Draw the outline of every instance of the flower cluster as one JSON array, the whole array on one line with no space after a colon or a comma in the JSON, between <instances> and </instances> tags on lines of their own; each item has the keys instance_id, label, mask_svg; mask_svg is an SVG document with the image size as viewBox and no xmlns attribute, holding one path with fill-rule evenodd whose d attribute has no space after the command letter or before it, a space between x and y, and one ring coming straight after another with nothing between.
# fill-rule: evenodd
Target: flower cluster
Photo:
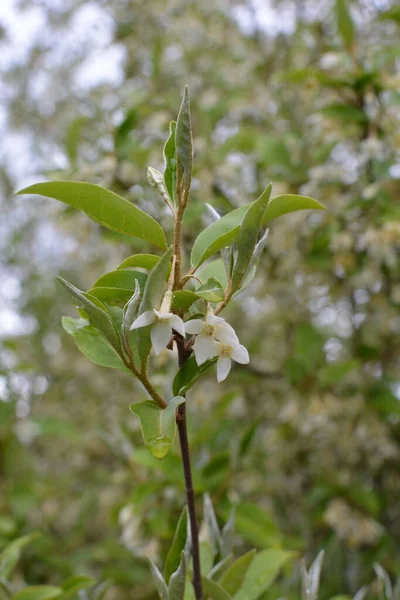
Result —
<instances>
[{"instance_id":1,"label":"flower cluster","mask_svg":"<svg viewBox=\"0 0 400 600\"><path fill-rule=\"evenodd\" d=\"M214 315L211 309L207 312L204 320L194 319L184 323L180 317L161 307L160 311L154 309L143 313L133 322L131 329L136 329L152 325L150 336L153 348L157 356L168 345L174 330L184 337L187 334L196 336L193 346L196 361L199 366L211 358L218 357L217 364L217 381L220 382L226 379L231 369L231 363L232 359L237 362L243 364L249 363L249 355L247 350L240 342L233 328L221 317Z\"/></svg>"}]
</instances>

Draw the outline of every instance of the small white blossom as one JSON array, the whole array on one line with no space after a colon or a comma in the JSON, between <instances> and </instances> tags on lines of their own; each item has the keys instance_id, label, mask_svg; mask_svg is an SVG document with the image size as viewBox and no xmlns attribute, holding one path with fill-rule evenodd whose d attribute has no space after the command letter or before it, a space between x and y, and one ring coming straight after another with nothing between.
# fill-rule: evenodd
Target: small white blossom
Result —
<instances>
[{"instance_id":1,"label":"small white blossom","mask_svg":"<svg viewBox=\"0 0 400 600\"><path fill-rule=\"evenodd\" d=\"M240 344L233 345L215 342L216 355L218 356L217 367L217 381L221 382L226 379L231 369L231 359L241 364L249 364L249 354L246 348Z\"/></svg>"},{"instance_id":2,"label":"small white blossom","mask_svg":"<svg viewBox=\"0 0 400 600\"><path fill-rule=\"evenodd\" d=\"M215 340L222 343L235 345L239 344L238 338L233 328L221 317L216 316L210 312L206 314L205 321L198 319L194 319L185 323L185 331L189 334L196 334L196 339L193 346L197 364L201 365L208 359L216 356Z\"/></svg>"},{"instance_id":3,"label":"small white blossom","mask_svg":"<svg viewBox=\"0 0 400 600\"><path fill-rule=\"evenodd\" d=\"M182 319L178 316L170 312L166 312L161 309L160 311L154 309L143 313L135 320L131 326L131 330L140 328L152 325L150 336L151 338L152 345L156 354L159 355L164 348L168 345L174 330L184 337L185 335L185 328Z\"/></svg>"}]
</instances>

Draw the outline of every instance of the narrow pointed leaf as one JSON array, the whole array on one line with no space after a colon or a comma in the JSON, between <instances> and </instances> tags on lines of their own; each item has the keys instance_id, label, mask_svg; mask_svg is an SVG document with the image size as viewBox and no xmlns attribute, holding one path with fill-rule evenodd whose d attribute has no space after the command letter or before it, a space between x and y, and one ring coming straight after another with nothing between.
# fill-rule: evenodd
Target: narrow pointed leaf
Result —
<instances>
[{"instance_id":1,"label":"narrow pointed leaf","mask_svg":"<svg viewBox=\"0 0 400 600\"><path fill-rule=\"evenodd\" d=\"M234 561L234 557L233 554L230 554L224 558L217 563L211 570L208 574L208 578L212 579L217 581L220 580L223 575L231 565Z\"/></svg>"},{"instance_id":2,"label":"narrow pointed leaf","mask_svg":"<svg viewBox=\"0 0 400 600\"><path fill-rule=\"evenodd\" d=\"M148 559L149 565L152 573L153 581L160 599L161 600L168 600L168 589L163 577L161 573L157 567L149 557Z\"/></svg>"},{"instance_id":3,"label":"narrow pointed leaf","mask_svg":"<svg viewBox=\"0 0 400 600\"><path fill-rule=\"evenodd\" d=\"M256 554L256 550L254 549L235 560L225 572L219 581L220 585L231 595L234 595L240 588L244 580L245 575L250 565Z\"/></svg>"},{"instance_id":4,"label":"narrow pointed leaf","mask_svg":"<svg viewBox=\"0 0 400 600\"><path fill-rule=\"evenodd\" d=\"M223 528L221 533L222 543L222 550L221 554L223 557L230 555L233 551L235 532L235 507L232 507L229 519Z\"/></svg>"},{"instance_id":5,"label":"narrow pointed leaf","mask_svg":"<svg viewBox=\"0 0 400 600\"><path fill-rule=\"evenodd\" d=\"M160 257L156 255L148 254L135 254L125 259L117 268L116 270L133 268L137 267L149 270L153 269L160 259Z\"/></svg>"},{"instance_id":6,"label":"narrow pointed leaf","mask_svg":"<svg viewBox=\"0 0 400 600\"><path fill-rule=\"evenodd\" d=\"M119 306L123 307L129 300L132 294L132 289L124 289L116 287L99 287L90 288L87 293L91 296L102 302L110 306Z\"/></svg>"},{"instance_id":7,"label":"narrow pointed leaf","mask_svg":"<svg viewBox=\"0 0 400 600\"><path fill-rule=\"evenodd\" d=\"M163 229L155 219L120 196L100 186L85 182L63 181L37 183L16 193L21 194L37 194L55 199L81 210L95 221L112 230L145 240L165 250L166 246L165 235Z\"/></svg>"},{"instance_id":8,"label":"narrow pointed leaf","mask_svg":"<svg viewBox=\"0 0 400 600\"><path fill-rule=\"evenodd\" d=\"M170 268L170 262L173 250L171 246L163 255L148 275L143 294L143 298L140 306L139 313L140 315L144 312L155 308L159 309L165 290L165 285L164 285L167 273Z\"/></svg>"},{"instance_id":9,"label":"narrow pointed leaf","mask_svg":"<svg viewBox=\"0 0 400 600\"><path fill-rule=\"evenodd\" d=\"M182 551L185 549L187 538L188 522L187 511L187 507L184 507L178 522L172 543L166 558L164 569L164 573L165 581L168 583L172 574L178 569L180 563Z\"/></svg>"},{"instance_id":10,"label":"narrow pointed leaf","mask_svg":"<svg viewBox=\"0 0 400 600\"><path fill-rule=\"evenodd\" d=\"M118 332L105 306L97 299L83 292L65 280L57 276L57 280L69 291L73 298L77 307L84 309L93 325L99 329L100 331L107 339L116 351L120 353L120 341Z\"/></svg>"},{"instance_id":11,"label":"narrow pointed leaf","mask_svg":"<svg viewBox=\"0 0 400 600\"><path fill-rule=\"evenodd\" d=\"M146 282L141 303L139 309L139 315L146 311L159 308L165 291L165 281L167 273L171 266L170 262L173 250L170 246L150 272ZM146 361L151 349L150 332L150 327L144 327L137 330L137 337L139 354L142 362Z\"/></svg>"},{"instance_id":12,"label":"narrow pointed leaf","mask_svg":"<svg viewBox=\"0 0 400 600\"><path fill-rule=\"evenodd\" d=\"M139 419L144 440L147 447L151 453L156 458L161 459L168 454L175 437L176 429L175 417L178 406L185 402L184 398L176 395L169 403L165 409L161 409L154 401L147 401L130 405L131 412L136 415Z\"/></svg>"},{"instance_id":13,"label":"narrow pointed leaf","mask_svg":"<svg viewBox=\"0 0 400 600\"><path fill-rule=\"evenodd\" d=\"M171 120L169 128L169 136L165 144L164 149L164 161L165 165L164 176L165 183L170 197L175 204L176 173L176 149L175 142L176 122Z\"/></svg>"},{"instance_id":14,"label":"narrow pointed leaf","mask_svg":"<svg viewBox=\"0 0 400 600\"><path fill-rule=\"evenodd\" d=\"M319 587L320 577L324 555L324 551L321 551L313 562L308 572L307 571L303 561L302 568L302 594L303 600L317 600Z\"/></svg>"},{"instance_id":15,"label":"narrow pointed leaf","mask_svg":"<svg viewBox=\"0 0 400 600\"><path fill-rule=\"evenodd\" d=\"M232 596L222 587L216 582L209 578L203 577L202 580L204 590L211 600L232 600Z\"/></svg>"},{"instance_id":16,"label":"narrow pointed leaf","mask_svg":"<svg viewBox=\"0 0 400 600\"><path fill-rule=\"evenodd\" d=\"M237 249L238 253L232 276L232 289L236 290L240 285L250 264L257 242L259 233L263 218L272 189L271 183L257 200L250 205L241 222L237 238Z\"/></svg>"},{"instance_id":17,"label":"narrow pointed leaf","mask_svg":"<svg viewBox=\"0 0 400 600\"><path fill-rule=\"evenodd\" d=\"M281 569L289 559L293 557L293 553L282 550L270 549L258 553L253 559L245 575L243 583L241 587L234 597L235 600L257 600L271 585L278 575Z\"/></svg>"},{"instance_id":18,"label":"narrow pointed leaf","mask_svg":"<svg viewBox=\"0 0 400 600\"><path fill-rule=\"evenodd\" d=\"M175 134L176 156L176 201L186 205L191 185L192 172L193 148L189 93L186 85L183 99L177 119Z\"/></svg>"},{"instance_id":19,"label":"narrow pointed leaf","mask_svg":"<svg viewBox=\"0 0 400 600\"><path fill-rule=\"evenodd\" d=\"M74 319L70 317L62 317L62 326L64 330L72 336L79 350L90 360L94 363L101 366L117 369L127 374L131 374L122 361L120 357L114 349L94 327L90 325L86 319Z\"/></svg>"},{"instance_id":20,"label":"narrow pointed leaf","mask_svg":"<svg viewBox=\"0 0 400 600\"><path fill-rule=\"evenodd\" d=\"M204 519L208 526L211 538L211 542L213 543L215 550L221 553L222 549L222 540L220 531L216 517L214 509L210 495L206 492L203 499L203 507Z\"/></svg>"},{"instance_id":21,"label":"narrow pointed leaf","mask_svg":"<svg viewBox=\"0 0 400 600\"><path fill-rule=\"evenodd\" d=\"M180 564L178 568L171 576L168 587L168 600L184 600L186 584L186 575L187 571L185 554L182 550L181 556L181 560Z\"/></svg>"},{"instance_id":22,"label":"narrow pointed leaf","mask_svg":"<svg viewBox=\"0 0 400 600\"><path fill-rule=\"evenodd\" d=\"M135 319L139 304L140 300L140 288L138 280L136 280L136 286L134 292L132 296L125 306L123 312L123 317L122 321L121 334L122 338L125 348L131 349L130 341L131 333L130 328L132 324Z\"/></svg>"},{"instance_id":23,"label":"narrow pointed leaf","mask_svg":"<svg viewBox=\"0 0 400 600\"><path fill-rule=\"evenodd\" d=\"M232 211L217 221L213 223L199 234L194 243L191 256L191 264L197 267L201 265L205 260L223 248L230 245L237 237L241 221L250 205L246 205ZM263 217L262 224L264 225L269 221L284 214L299 210L312 209L320 210L325 208L322 204L310 197L288 194L277 196L269 201Z\"/></svg>"}]
</instances>

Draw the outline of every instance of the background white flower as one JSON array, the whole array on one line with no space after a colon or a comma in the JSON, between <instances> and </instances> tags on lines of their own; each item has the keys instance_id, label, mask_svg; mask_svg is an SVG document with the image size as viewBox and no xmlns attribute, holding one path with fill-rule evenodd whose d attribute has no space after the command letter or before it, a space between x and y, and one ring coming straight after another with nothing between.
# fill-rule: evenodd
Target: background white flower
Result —
<instances>
[{"instance_id":1,"label":"background white flower","mask_svg":"<svg viewBox=\"0 0 400 600\"><path fill-rule=\"evenodd\" d=\"M131 326L131 330L153 325L150 334L152 345L156 354L159 355L169 342L172 336L172 330L176 331L184 337L185 335L185 328L182 319L178 316L169 312L158 311L154 309L154 310L144 312L135 320Z\"/></svg>"}]
</instances>

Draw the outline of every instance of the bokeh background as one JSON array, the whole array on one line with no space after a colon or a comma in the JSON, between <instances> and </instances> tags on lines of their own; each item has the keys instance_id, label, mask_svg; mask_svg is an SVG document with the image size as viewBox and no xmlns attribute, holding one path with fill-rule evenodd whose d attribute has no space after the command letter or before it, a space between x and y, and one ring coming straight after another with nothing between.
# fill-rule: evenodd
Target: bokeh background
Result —
<instances>
[{"instance_id":1,"label":"bokeh background","mask_svg":"<svg viewBox=\"0 0 400 600\"><path fill-rule=\"evenodd\" d=\"M144 555L163 560L185 497L177 447L165 461L155 461L144 447L129 405L140 393L135 383L122 373L93 366L81 355L60 325L61 314L75 315L66 293L54 280L58 273L85 290L129 255L146 246L102 229L83 215L47 199L14 196L15 190L36 181L59 178L91 181L112 189L146 209L170 231L169 217L161 201L146 180L147 164L160 169L169 120L176 117L184 84L190 85L195 139L195 165L192 200L185 223L185 242L189 245L207 221L203 205L208 201L222 212L253 200L271 180L275 194L289 192L314 196L328 207L323 213L297 213L274 221L257 277L226 313L252 355L250 366L236 368L227 382L217 385L213 374L196 384L190 395L189 410L197 492L210 491L221 523L227 518L232 502L237 504L237 550L282 546L310 559L323 547L327 551L320 598L354 592L373 577L372 564L378 561L394 576L400 572L400 267L400 179L399 6L389 0L148 0L3 0L0 7L0 428L0 548L9 540L34 529L44 532L40 541L25 553L19 573L30 583L49 583L79 572L114 581L111 598L154 599ZM299 598L295 572L272 588L264 598ZM157 360L157 385L166 390L171 382L170 360L164 354Z\"/></svg>"}]
</instances>

